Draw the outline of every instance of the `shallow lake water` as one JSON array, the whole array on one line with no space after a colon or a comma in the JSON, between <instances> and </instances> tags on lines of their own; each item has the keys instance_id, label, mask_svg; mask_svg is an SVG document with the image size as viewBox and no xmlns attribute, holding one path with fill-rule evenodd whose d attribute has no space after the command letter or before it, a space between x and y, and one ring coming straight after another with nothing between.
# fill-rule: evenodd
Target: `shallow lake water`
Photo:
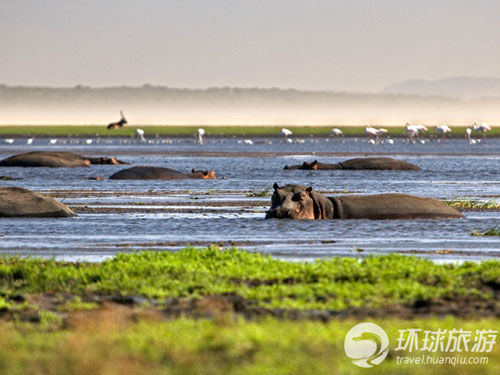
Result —
<instances>
[{"instance_id":1,"label":"shallow lake water","mask_svg":"<svg viewBox=\"0 0 500 375\"><path fill-rule=\"evenodd\" d=\"M402 139L394 139L394 143L371 145L363 138L294 138L291 143L279 138L251 138L253 144L236 138L209 138L204 146L189 138L154 138L143 144L136 139L93 138L89 145L86 139L58 139L56 144L49 144L49 139L39 138L28 146L25 139L15 139L14 144L0 144L0 158L27 150L67 150L82 154L111 155L138 165L163 166L186 172L193 168L214 170L221 178L216 180L141 181L89 180L89 177L108 176L128 166L100 165L89 168L0 168L0 174L23 179L19 181L0 181L0 186L21 186L51 194L79 211L78 217L67 219L0 219L0 253L55 257L59 259L99 261L116 253L137 250L174 250L190 244L201 246L212 243L224 246L234 244L249 251L257 251L288 259L305 260L330 256L360 256L393 252L418 255L441 261L474 260L500 257L500 237L471 237L472 230L484 230L500 223L500 211L467 211L463 220L399 220L385 221L351 220L311 221L265 220L264 215L270 201L270 193L262 197L249 196L270 188L274 182L308 185L332 195L398 192L442 199L500 200L500 139L491 139L472 146L462 138L441 142L426 139L425 143L410 144ZM356 157L385 155L411 162L421 167L422 171L285 171L283 166L315 160L331 163Z\"/></svg>"}]
</instances>

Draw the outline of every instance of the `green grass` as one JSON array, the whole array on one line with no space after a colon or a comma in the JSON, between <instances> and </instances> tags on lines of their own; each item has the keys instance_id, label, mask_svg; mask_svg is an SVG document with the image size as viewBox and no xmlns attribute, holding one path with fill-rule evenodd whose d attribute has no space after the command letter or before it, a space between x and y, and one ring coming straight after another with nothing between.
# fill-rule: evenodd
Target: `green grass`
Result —
<instances>
[{"instance_id":1,"label":"green grass","mask_svg":"<svg viewBox=\"0 0 500 375\"><path fill-rule=\"evenodd\" d=\"M236 293L254 302L259 306L306 309L341 309L351 306L384 306L432 298L455 298L459 296L477 296L496 304L495 291L500 287L500 261L455 264L438 264L419 258L396 255L366 257L361 261L355 258L335 258L306 263L289 262L234 249L222 250L212 247L203 249L188 248L177 252L145 252L120 255L100 263L61 262L13 257L0 258L0 374L99 375L165 374L230 375L292 374L317 375L342 373L399 374L498 374L500 370L500 344L493 345L493 352L478 354L489 358L488 365L464 366L396 365L396 355L422 356L422 352L395 352L399 329L418 328L423 330L454 329L500 329L500 318L464 319L451 317L404 320L395 318L351 320L333 319L329 321L278 319L268 316L249 321L230 315L216 314L211 319L187 317L173 318L163 313L163 298L181 297L194 298L213 294ZM368 370L356 367L344 354L344 338L349 329L361 321L373 321L385 329L390 341L390 354L382 364ZM132 306L86 302L87 296L105 296L118 294L156 298L160 305L144 304ZM49 307L49 297L57 306ZM472 353L457 353L468 357Z\"/></svg>"},{"instance_id":2,"label":"green grass","mask_svg":"<svg viewBox=\"0 0 500 375\"><path fill-rule=\"evenodd\" d=\"M302 309L345 309L349 307L377 307L392 304L410 304L418 300L428 300L434 298L456 298L460 296L475 296L485 299L493 298L495 285L500 285L500 261L492 261L455 265L441 265L419 258L396 255L366 257L361 263L355 258L334 258L307 263L288 262L234 249L220 250L214 247L203 249L189 248L175 253L167 252L144 252L132 254L120 254L101 263L61 263L50 260L11 258L0 259L0 295L5 297L23 294L57 293L84 296L89 294L110 295L137 295L160 300L169 297L194 297L234 293L254 302L257 306L269 308Z\"/></svg>"},{"instance_id":3,"label":"green grass","mask_svg":"<svg viewBox=\"0 0 500 375\"><path fill-rule=\"evenodd\" d=\"M169 321L156 321L152 319L126 319L120 314L120 310L106 310L87 319L74 319L68 327L64 327L58 319L47 315L42 324L0 323L0 373L12 375L80 375L185 374L210 375L281 375L382 374L411 374L415 375L440 374L497 374L500 370L500 344L495 345L492 352L479 354L489 359L489 364L472 366L396 365L396 355L421 356L422 352L396 352L398 329L415 328L424 330L451 329L455 328L474 331L478 329L499 329L499 321L493 319L466 321L456 319L396 320L375 320L386 332L389 338L389 356L379 366L369 369L357 368L344 353L344 338L349 329L359 322L348 320L325 323L306 321L281 321L269 318L257 322L180 319ZM470 357L472 353L450 353ZM430 353L435 357L441 353Z\"/></svg>"},{"instance_id":4,"label":"green grass","mask_svg":"<svg viewBox=\"0 0 500 375\"><path fill-rule=\"evenodd\" d=\"M232 135L249 136L278 136L282 126L268 126L262 125L258 126L254 125L246 126L223 126L203 125L189 126L167 125L158 126L148 125L137 126L133 125L126 126L118 130L107 130L106 125L64 125L58 126L36 125L22 125L0 126L0 136L97 136L128 136L135 135L135 130L139 127L144 130L147 136L154 136L158 134L162 136L195 136L198 128L203 127L207 136L216 136L221 135L228 136ZM293 131L295 136L325 136L329 135L332 128L337 127L341 129L346 136L364 136L364 130L365 126L344 126L340 125L322 126L307 126L285 125L288 128ZM389 131L389 135L394 136L404 136L404 127L386 127ZM457 126L452 128L452 137L463 137L466 126ZM495 137L500 136L500 127L492 127L492 129L488 134L489 137ZM433 135L433 131L430 127L428 134Z\"/></svg>"},{"instance_id":5,"label":"green grass","mask_svg":"<svg viewBox=\"0 0 500 375\"><path fill-rule=\"evenodd\" d=\"M484 200L478 201L480 200L464 199L459 199L455 200L447 200L443 202L453 208L459 209L470 210L500 210L500 202L494 199L488 200Z\"/></svg>"}]
</instances>

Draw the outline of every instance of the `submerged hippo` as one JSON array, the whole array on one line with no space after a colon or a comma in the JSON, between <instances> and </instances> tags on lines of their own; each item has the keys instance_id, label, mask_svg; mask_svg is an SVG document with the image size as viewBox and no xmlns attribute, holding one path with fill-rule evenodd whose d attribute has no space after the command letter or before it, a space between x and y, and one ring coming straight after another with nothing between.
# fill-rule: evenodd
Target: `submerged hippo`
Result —
<instances>
[{"instance_id":1,"label":"submerged hippo","mask_svg":"<svg viewBox=\"0 0 500 375\"><path fill-rule=\"evenodd\" d=\"M22 153L7 158L0 161L0 167L88 167L93 164L129 164L115 158L99 157L91 157L83 156L69 152L36 151L32 152Z\"/></svg>"},{"instance_id":2,"label":"submerged hippo","mask_svg":"<svg viewBox=\"0 0 500 375\"><path fill-rule=\"evenodd\" d=\"M309 187L298 185L288 185L280 187L275 183L271 203L271 207L267 213L265 218L314 219L402 219L427 218L462 218L462 214L456 210L435 199L429 198L423 198L405 194L383 194L364 196L349 196L327 197Z\"/></svg>"},{"instance_id":3,"label":"submerged hippo","mask_svg":"<svg viewBox=\"0 0 500 375\"><path fill-rule=\"evenodd\" d=\"M75 216L75 213L65 205L48 196L20 187L2 187L0 190L0 217L68 217Z\"/></svg>"},{"instance_id":4,"label":"submerged hippo","mask_svg":"<svg viewBox=\"0 0 500 375\"><path fill-rule=\"evenodd\" d=\"M288 170L296 169L303 170L378 170L420 170L419 167L408 162L389 158L356 158L333 164L321 163L316 160L312 162L304 162L300 165L286 166L283 169Z\"/></svg>"},{"instance_id":5,"label":"submerged hippo","mask_svg":"<svg viewBox=\"0 0 500 375\"><path fill-rule=\"evenodd\" d=\"M122 170L109 177L110 179L131 180L157 180L155 179L164 180L189 179L215 179L217 178L214 171L198 171L193 169L191 173L187 174L169 168L159 167L137 166L131 168Z\"/></svg>"}]
</instances>

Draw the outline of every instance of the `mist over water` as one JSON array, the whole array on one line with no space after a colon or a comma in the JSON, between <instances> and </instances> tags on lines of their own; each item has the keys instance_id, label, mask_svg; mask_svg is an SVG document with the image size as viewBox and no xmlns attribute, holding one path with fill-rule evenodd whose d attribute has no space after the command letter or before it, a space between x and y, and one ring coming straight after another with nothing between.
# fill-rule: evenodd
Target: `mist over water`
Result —
<instances>
[{"instance_id":1,"label":"mist over water","mask_svg":"<svg viewBox=\"0 0 500 375\"><path fill-rule=\"evenodd\" d=\"M174 125L193 124L249 124L266 124L327 125L331 124L352 125L368 124L401 125L407 122L418 122L430 124L444 123L452 125L463 125L485 121L495 124L500 123L500 98L486 98L464 99L445 97L386 94L343 93L323 91L302 91L290 89L231 88L181 89L146 85L139 87L125 87L93 88L82 86L67 88L18 87L0 86L0 125L23 124L105 124L119 119L119 111L123 109L130 124L170 124Z\"/></svg>"}]
</instances>

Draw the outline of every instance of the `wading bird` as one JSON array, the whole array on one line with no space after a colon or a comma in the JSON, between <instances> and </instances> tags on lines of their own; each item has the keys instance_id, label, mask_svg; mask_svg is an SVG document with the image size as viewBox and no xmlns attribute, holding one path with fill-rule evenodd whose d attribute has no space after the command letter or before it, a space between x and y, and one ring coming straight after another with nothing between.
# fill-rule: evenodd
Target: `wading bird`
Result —
<instances>
[{"instance_id":1,"label":"wading bird","mask_svg":"<svg viewBox=\"0 0 500 375\"><path fill-rule=\"evenodd\" d=\"M411 125L408 123L406 123L405 128L406 133L408 136L410 143L415 143L415 138L420 138L421 134L427 131L427 129L424 125L420 124L418 125ZM425 143L425 141L421 140L421 143Z\"/></svg>"},{"instance_id":2,"label":"wading bird","mask_svg":"<svg viewBox=\"0 0 500 375\"><path fill-rule=\"evenodd\" d=\"M137 128L136 131L136 133L139 137L141 141L142 142L146 142L146 140L144 136L144 130L139 128Z\"/></svg>"},{"instance_id":3,"label":"wading bird","mask_svg":"<svg viewBox=\"0 0 500 375\"><path fill-rule=\"evenodd\" d=\"M343 134L342 130L338 129L339 128L335 128L331 130L331 134L334 136L342 136Z\"/></svg>"},{"instance_id":4,"label":"wading bird","mask_svg":"<svg viewBox=\"0 0 500 375\"><path fill-rule=\"evenodd\" d=\"M376 128L370 126L366 126L368 127L365 127L365 134L367 134L369 138L369 143L374 144L376 139L378 138L378 132Z\"/></svg>"},{"instance_id":5,"label":"wading bird","mask_svg":"<svg viewBox=\"0 0 500 375\"><path fill-rule=\"evenodd\" d=\"M483 140L485 141L486 139L486 132L491 130L491 128L488 123L484 122L479 125L476 123L475 122L473 127L474 131L482 133Z\"/></svg>"},{"instance_id":6,"label":"wading bird","mask_svg":"<svg viewBox=\"0 0 500 375\"><path fill-rule=\"evenodd\" d=\"M469 128L468 127L465 131L466 134L465 135L466 140L468 140L469 144L476 144L476 140L472 139L471 140L471 136L472 130Z\"/></svg>"},{"instance_id":7,"label":"wading bird","mask_svg":"<svg viewBox=\"0 0 500 375\"><path fill-rule=\"evenodd\" d=\"M285 137L285 138L294 134L293 133L291 130L284 128L282 128L280 134L281 135Z\"/></svg>"},{"instance_id":8,"label":"wading bird","mask_svg":"<svg viewBox=\"0 0 500 375\"><path fill-rule=\"evenodd\" d=\"M446 141L446 134L451 132L451 129L446 125L443 124L439 125L434 128L435 132L439 135L441 135L443 141Z\"/></svg>"},{"instance_id":9,"label":"wading bird","mask_svg":"<svg viewBox=\"0 0 500 375\"><path fill-rule=\"evenodd\" d=\"M204 143L204 139L205 131L203 128L199 128L197 131L198 136L198 140L201 145L205 144Z\"/></svg>"}]
</instances>

